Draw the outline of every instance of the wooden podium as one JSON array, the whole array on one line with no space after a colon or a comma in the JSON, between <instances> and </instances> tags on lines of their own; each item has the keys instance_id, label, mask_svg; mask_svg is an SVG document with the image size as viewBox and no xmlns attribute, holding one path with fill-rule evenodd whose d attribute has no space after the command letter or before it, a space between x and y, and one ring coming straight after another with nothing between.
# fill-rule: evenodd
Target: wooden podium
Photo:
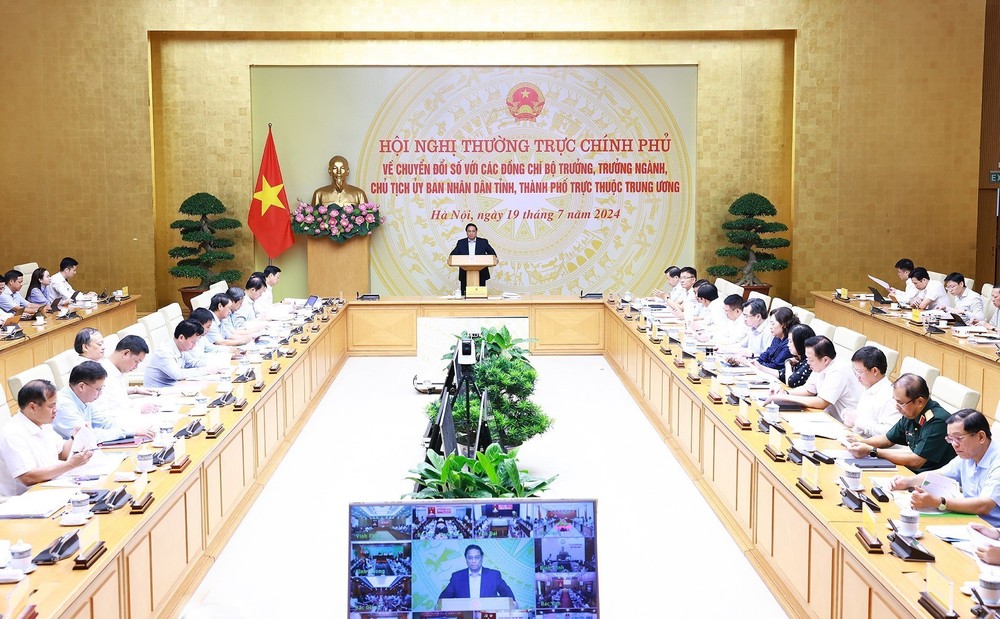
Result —
<instances>
[{"instance_id":1,"label":"wooden podium","mask_svg":"<svg viewBox=\"0 0 1000 619\"><path fill-rule=\"evenodd\" d=\"M480 277L480 269L496 266L498 262L497 256L493 255L469 255L455 254L448 257L448 265L454 267L458 267L466 272L466 297L477 297L484 298L487 296L485 286L481 286Z\"/></svg>"}]
</instances>

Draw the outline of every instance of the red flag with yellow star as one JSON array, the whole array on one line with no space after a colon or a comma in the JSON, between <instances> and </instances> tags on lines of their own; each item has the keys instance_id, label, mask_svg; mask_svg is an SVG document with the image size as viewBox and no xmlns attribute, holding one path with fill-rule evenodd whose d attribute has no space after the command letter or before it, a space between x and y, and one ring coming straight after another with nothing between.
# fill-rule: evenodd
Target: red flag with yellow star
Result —
<instances>
[{"instance_id":1,"label":"red flag with yellow star","mask_svg":"<svg viewBox=\"0 0 1000 619\"><path fill-rule=\"evenodd\" d=\"M273 259L289 248L294 243L288 203L269 123L269 130L263 153L256 184L248 215L248 226L269 257Z\"/></svg>"}]
</instances>

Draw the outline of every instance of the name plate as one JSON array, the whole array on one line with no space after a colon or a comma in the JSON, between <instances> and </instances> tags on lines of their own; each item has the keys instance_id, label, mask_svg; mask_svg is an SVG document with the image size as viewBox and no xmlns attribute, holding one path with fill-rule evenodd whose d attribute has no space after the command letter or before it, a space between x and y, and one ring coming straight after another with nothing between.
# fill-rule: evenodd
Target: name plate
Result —
<instances>
[{"instance_id":1,"label":"name plate","mask_svg":"<svg viewBox=\"0 0 1000 619\"><path fill-rule=\"evenodd\" d=\"M466 286L466 298L487 298L487 286Z\"/></svg>"}]
</instances>

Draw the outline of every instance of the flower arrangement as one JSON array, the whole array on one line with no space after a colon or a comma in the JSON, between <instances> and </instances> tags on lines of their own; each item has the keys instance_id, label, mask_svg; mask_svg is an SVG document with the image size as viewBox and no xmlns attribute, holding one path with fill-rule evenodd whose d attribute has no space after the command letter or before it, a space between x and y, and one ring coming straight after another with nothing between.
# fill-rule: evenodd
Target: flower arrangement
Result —
<instances>
[{"instance_id":1,"label":"flower arrangement","mask_svg":"<svg viewBox=\"0 0 1000 619\"><path fill-rule=\"evenodd\" d=\"M385 219L380 214L378 205L370 202L357 205L313 205L299 200L291 215L292 221L292 228L295 233L316 236L328 236L334 241L343 242L352 237L370 235Z\"/></svg>"}]
</instances>

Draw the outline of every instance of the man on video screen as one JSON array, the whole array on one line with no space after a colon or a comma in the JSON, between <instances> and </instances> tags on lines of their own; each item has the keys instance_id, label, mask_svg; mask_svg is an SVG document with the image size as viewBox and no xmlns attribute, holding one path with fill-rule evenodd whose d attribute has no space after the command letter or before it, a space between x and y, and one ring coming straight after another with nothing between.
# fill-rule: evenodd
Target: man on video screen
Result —
<instances>
[{"instance_id":1,"label":"man on video screen","mask_svg":"<svg viewBox=\"0 0 1000 619\"><path fill-rule=\"evenodd\" d=\"M456 571L451 576L448 584L438 599L451 598L475 598L502 597L515 598L514 593L505 582L500 571L482 567L483 553L482 549L476 545L470 545L465 548L464 554L468 569Z\"/></svg>"}]
</instances>

